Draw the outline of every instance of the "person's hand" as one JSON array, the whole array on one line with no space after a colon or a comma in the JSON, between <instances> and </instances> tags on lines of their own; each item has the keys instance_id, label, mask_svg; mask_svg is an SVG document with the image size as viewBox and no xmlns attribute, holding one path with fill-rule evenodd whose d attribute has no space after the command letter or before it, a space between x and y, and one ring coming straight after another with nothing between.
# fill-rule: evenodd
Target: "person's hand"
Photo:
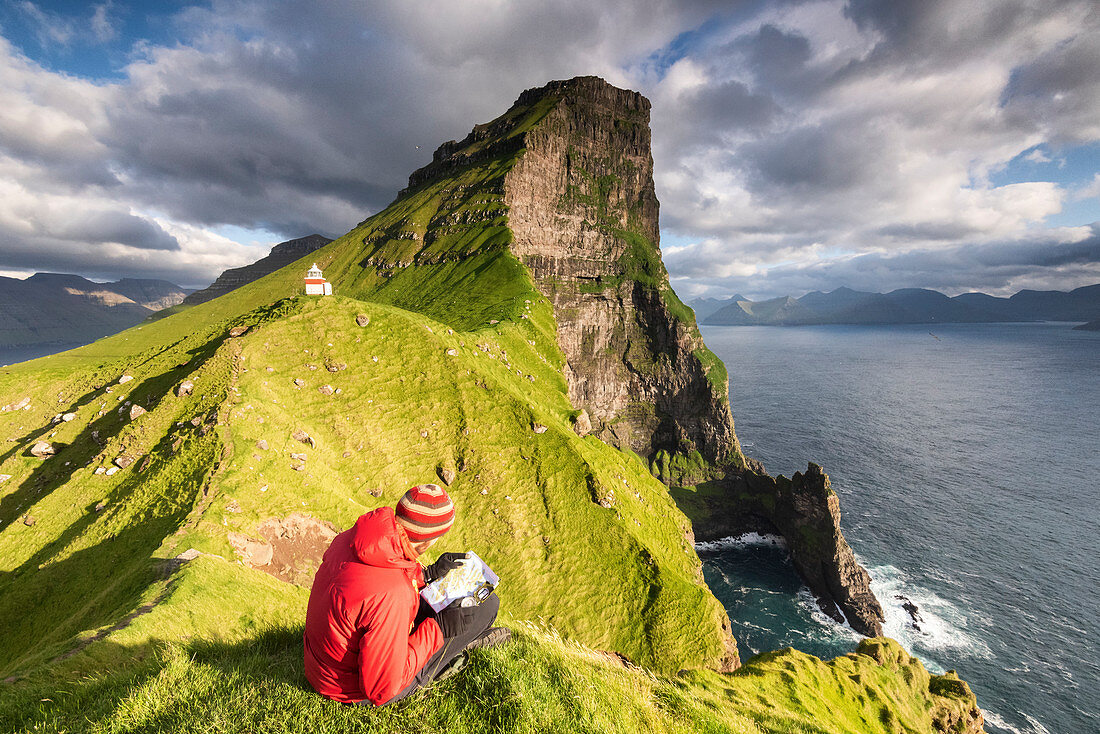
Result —
<instances>
[{"instance_id":1,"label":"person's hand","mask_svg":"<svg viewBox=\"0 0 1100 734\"><path fill-rule=\"evenodd\" d=\"M460 598L436 614L436 619L445 638L456 638L468 630L473 621L476 607L472 606L462 607Z\"/></svg>"},{"instance_id":2,"label":"person's hand","mask_svg":"<svg viewBox=\"0 0 1100 734\"><path fill-rule=\"evenodd\" d=\"M424 574L425 582L429 583L443 577L449 571L460 566L465 557L465 553L458 553L448 552L441 555L437 561L424 568Z\"/></svg>"}]
</instances>

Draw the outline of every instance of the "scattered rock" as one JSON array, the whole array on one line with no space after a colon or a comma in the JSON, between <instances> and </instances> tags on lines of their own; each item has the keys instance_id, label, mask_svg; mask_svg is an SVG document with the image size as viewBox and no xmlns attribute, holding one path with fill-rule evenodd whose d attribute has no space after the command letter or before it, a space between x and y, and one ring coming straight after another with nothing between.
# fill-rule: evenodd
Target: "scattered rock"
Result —
<instances>
[{"instance_id":1,"label":"scattered rock","mask_svg":"<svg viewBox=\"0 0 1100 734\"><path fill-rule=\"evenodd\" d=\"M130 413L130 419L133 420L139 417L147 412L145 408L135 404L131 406Z\"/></svg>"},{"instance_id":2,"label":"scattered rock","mask_svg":"<svg viewBox=\"0 0 1100 734\"><path fill-rule=\"evenodd\" d=\"M202 418L199 416L195 416L190 420L190 424L194 427L198 427L202 422Z\"/></svg>"},{"instance_id":3,"label":"scattered rock","mask_svg":"<svg viewBox=\"0 0 1100 734\"><path fill-rule=\"evenodd\" d=\"M177 452L181 446L183 441L182 437L175 439L172 444L171 447L173 453Z\"/></svg>"},{"instance_id":4,"label":"scattered rock","mask_svg":"<svg viewBox=\"0 0 1100 734\"><path fill-rule=\"evenodd\" d=\"M114 460L114 464L123 469L129 467L133 462L133 458L126 455L120 455Z\"/></svg>"},{"instance_id":5,"label":"scattered rock","mask_svg":"<svg viewBox=\"0 0 1100 734\"><path fill-rule=\"evenodd\" d=\"M29 452L35 457L44 459L56 454L56 448L50 443L39 441L34 444Z\"/></svg>"},{"instance_id":6,"label":"scattered rock","mask_svg":"<svg viewBox=\"0 0 1100 734\"><path fill-rule=\"evenodd\" d=\"M187 380L180 384L177 390L177 396L180 397L191 395L193 391L194 385L193 381Z\"/></svg>"},{"instance_id":7,"label":"scattered rock","mask_svg":"<svg viewBox=\"0 0 1100 734\"><path fill-rule=\"evenodd\" d=\"M101 466L95 469L94 474L99 475L103 475L107 471L105 467Z\"/></svg>"},{"instance_id":8,"label":"scattered rock","mask_svg":"<svg viewBox=\"0 0 1100 734\"><path fill-rule=\"evenodd\" d=\"M499 320L497 320L493 319L495 320L490 320L490 325L495 325L499 323Z\"/></svg>"},{"instance_id":9,"label":"scattered rock","mask_svg":"<svg viewBox=\"0 0 1100 734\"><path fill-rule=\"evenodd\" d=\"M318 367L314 364L310 363L305 366L311 371L315 371Z\"/></svg>"},{"instance_id":10,"label":"scattered rock","mask_svg":"<svg viewBox=\"0 0 1100 734\"><path fill-rule=\"evenodd\" d=\"M318 390L321 393L325 395L332 395L334 392L334 388L330 385L324 385L318 388Z\"/></svg>"},{"instance_id":11,"label":"scattered rock","mask_svg":"<svg viewBox=\"0 0 1100 734\"><path fill-rule=\"evenodd\" d=\"M335 395L340 395L342 392L342 388L336 388L334 392Z\"/></svg>"},{"instance_id":12,"label":"scattered rock","mask_svg":"<svg viewBox=\"0 0 1100 734\"><path fill-rule=\"evenodd\" d=\"M302 443L308 443L312 448L316 448L315 440L304 431L299 428L292 433L292 438Z\"/></svg>"},{"instance_id":13,"label":"scattered rock","mask_svg":"<svg viewBox=\"0 0 1100 734\"><path fill-rule=\"evenodd\" d=\"M226 506L226 511L232 513L241 513L242 509L236 499L232 499Z\"/></svg>"},{"instance_id":14,"label":"scattered rock","mask_svg":"<svg viewBox=\"0 0 1100 734\"><path fill-rule=\"evenodd\" d=\"M303 453L291 453L290 458L295 460L306 461L307 459L307 455Z\"/></svg>"},{"instance_id":15,"label":"scattered rock","mask_svg":"<svg viewBox=\"0 0 1100 734\"><path fill-rule=\"evenodd\" d=\"M6 412L10 410L12 411L25 409L29 407L31 401L30 397L26 397L16 403L3 406L0 410L0 412Z\"/></svg>"},{"instance_id":16,"label":"scattered rock","mask_svg":"<svg viewBox=\"0 0 1100 734\"><path fill-rule=\"evenodd\" d=\"M342 454L343 459L344 458L349 458L353 453L349 450L345 450Z\"/></svg>"},{"instance_id":17,"label":"scattered rock","mask_svg":"<svg viewBox=\"0 0 1100 734\"><path fill-rule=\"evenodd\" d=\"M375 488L367 490L369 494L375 497L381 497L383 493L381 488Z\"/></svg>"},{"instance_id":18,"label":"scattered rock","mask_svg":"<svg viewBox=\"0 0 1100 734\"><path fill-rule=\"evenodd\" d=\"M275 371L273 367L268 366L268 367L265 368L267 372L272 373Z\"/></svg>"},{"instance_id":19,"label":"scattered rock","mask_svg":"<svg viewBox=\"0 0 1100 734\"><path fill-rule=\"evenodd\" d=\"M76 414L72 412L62 414L61 419L65 422L70 422L76 418Z\"/></svg>"},{"instance_id":20,"label":"scattered rock","mask_svg":"<svg viewBox=\"0 0 1100 734\"><path fill-rule=\"evenodd\" d=\"M380 359L376 356L373 356L372 359L373 362L377 363L379 360Z\"/></svg>"},{"instance_id":21,"label":"scattered rock","mask_svg":"<svg viewBox=\"0 0 1100 734\"><path fill-rule=\"evenodd\" d=\"M23 520L23 524L29 527L34 526L37 520L34 516L28 514L28 515L24 516Z\"/></svg>"},{"instance_id":22,"label":"scattered rock","mask_svg":"<svg viewBox=\"0 0 1100 734\"><path fill-rule=\"evenodd\" d=\"M450 486L456 478L456 472L452 469L444 467L440 467L437 471L438 475L445 485Z\"/></svg>"},{"instance_id":23,"label":"scattered rock","mask_svg":"<svg viewBox=\"0 0 1100 734\"><path fill-rule=\"evenodd\" d=\"M537 434L541 434L546 432L547 426L537 423L533 423L532 426L533 431Z\"/></svg>"},{"instance_id":24,"label":"scattered rock","mask_svg":"<svg viewBox=\"0 0 1100 734\"><path fill-rule=\"evenodd\" d=\"M293 384L298 387L302 387L305 383L301 378L296 378L293 380Z\"/></svg>"},{"instance_id":25,"label":"scattered rock","mask_svg":"<svg viewBox=\"0 0 1100 734\"><path fill-rule=\"evenodd\" d=\"M271 563L273 555L273 548L269 544L254 540L240 533L229 532L228 539L235 549L241 556L244 563L253 568L266 566Z\"/></svg>"},{"instance_id":26,"label":"scattered rock","mask_svg":"<svg viewBox=\"0 0 1100 734\"><path fill-rule=\"evenodd\" d=\"M482 489L480 492L481 495L486 495L488 494L488 490L486 489Z\"/></svg>"},{"instance_id":27,"label":"scattered rock","mask_svg":"<svg viewBox=\"0 0 1100 734\"><path fill-rule=\"evenodd\" d=\"M582 409L574 421L574 431L580 436L588 435L592 430L592 424L589 416L586 410Z\"/></svg>"},{"instance_id":28,"label":"scattered rock","mask_svg":"<svg viewBox=\"0 0 1100 734\"><path fill-rule=\"evenodd\" d=\"M112 466L105 470L105 476L111 476L118 472L120 468Z\"/></svg>"},{"instance_id":29,"label":"scattered rock","mask_svg":"<svg viewBox=\"0 0 1100 734\"><path fill-rule=\"evenodd\" d=\"M426 430L421 430L420 433L421 438L425 438L424 439L428 438L428 431Z\"/></svg>"},{"instance_id":30,"label":"scattered rock","mask_svg":"<svg viewBox=\"0 0 1100 734\"><path fill-rule=\"evenodd\" d=\"M229 332L229 336L233 338L239 337L243 335L249 331L250 326L239 326L231 328Z\"/></svg>"},{"instance_id":31,"label":"scattered rock","mask_svg":"<svg viewBox=\"0 0 1100 734\"><path fill-rule=\"evenodd\" d=\"M11 478L12 475L6 474L0 474L0 483L4 482Z\"/></svg>"},{"instance_id":32,"label":"scattered rock","mask_svg":"<svg viewBox=\"0 0 1100 734\"><path fill-rule=\"evenodd\" d=\"M266 452L269 448L268 443L265 439L261 439L256 442L257 448Z\"/></svg>"},{"instance_id":33,"label":"scattered rock","mask_svg":"<svg viewBox=\"0 0 1100 734\"><path fill-rule=\"evenodd\" d=\"M457 356L457 350L453 348L450 348L446 350L446 355L451 356Z\"/></svg>"},{"instance_id":34,"label":"scattered rock","mask_svg":"<svg viewBox=\"0 0 1100 734\"><path fill-rule=\"evenodd\" d=\"M133 380L133 376L125 374L118 379L118 384L125 384Z\"/></svg>"},{"instance_id":35,"label":"scattered rock","mask_svg":"<svg viewBox=\"0 0 1100 734\"><path fill-rule=\"evenodd\" d=\"M305 470L305 466L302 464L297 464L292 466L292 469L300 472Z\"/></svg>"},{"instance_id":36,"label":"scattered rock","mask_svg":"<svg viewBox=\"0 0 1100 734\"><path fill-rule=\"evenodd\" d=\"M100 501L100 502L96 504L95 508L94 508L96 512L100 512L106 508L106 502L104 501Z\"/></svg>"},{"instance_id":37,"label":"scattered rock","mask_svg":"<svg viewBox=\"0 0 1100 734\"><path fill-rule=\"evenodd\" d=\"M363 313L359 313L356 317L355 321L358 326L362 327L366 327L370 323L370 319L368 315Z\"/></svg>"},{"instance_id":38,"label":"scattered rock","mask_svg":"<svg viewBox=\"0 0 1100 734\"><path fill-rule=\"evenodd\" d=\"M326 369L330 372L335 373L346 369L347 367L346 363L335 361L326 360Z\"/></svg>"},{"instance_id":39,"label":"scattered rock","mask_svg":"<svg viewBox=\"0 0 1100 734\"><path fill-rule=\"evenodd\" d=\"M175 559L185 562L188 562L204 554L195 548L191 548L176 556Z\"/></svg>"}]
</instances>

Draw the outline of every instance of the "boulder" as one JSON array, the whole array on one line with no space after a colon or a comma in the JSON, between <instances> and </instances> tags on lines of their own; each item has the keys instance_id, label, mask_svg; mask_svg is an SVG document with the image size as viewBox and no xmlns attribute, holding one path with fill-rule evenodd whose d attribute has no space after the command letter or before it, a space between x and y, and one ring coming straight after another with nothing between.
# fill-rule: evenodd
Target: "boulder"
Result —
<instances>
[{"instance_id":1,"label":"boulder","mask_svg":"<svg viewBox=\"0 0 1100 734\"><path fill-rule=\"evenodd\" d=\"M130 419L133 420L143 415L147 412L146 409L138 405L135 404L131 406L130 413Z\"/></svg>"},{"instance_id":2,"label":"boulder","mask_svg":"<svg viewBox=\"0 0 1100 734\"><path fill-rule=\"evenodd\" d=\"M438 470L438 475L445 485L450 486L454 481L456 477L456 473L453 469L445 467L440 467Z\"/></svg>"},{"instance_id":3,"label":"boulder","mask_svg":"<svg viewBox=\"0 0 1100 734\"><path fill-rule=\"evenodd\" d=\"M118 379L118 384L125 384L134 379L132 375L125 374Z\"/></svg>"},{"instance_id":4,"label":"boulder","mask_svg":"<svg viewBox=\"0 0 1100 734\"><path fill-rule=\"evenodd\" d=\"M312 448L316 448L315 440L307 433L303 430L299 428L292 433L292 438L302 443L308 443Z\"/></svg>"},{"instance_id":5,"label":"boulder","mask_svg":"<svg viewBox=\"0 0 1100 734\"><path fill-rule=\"evenodd\" d=\"M39 441L34 444L30 450L30 453L37 458L45 459L56 454L56 448L51 444L43 441Z\"/></svg>"},{"instance_id":6,"label":"boulder","mask_svg":"<svg viewBox=\"0 0 1100 734\"><path fill-rule=\"evenodd\" d=\"M257 448L266 452L269 448L268 442L264 439L259 439L256 443Z\"/></svg>"},{"instance_id":7,"label":"boulder","mask_svg":"<svg viewBox=\"0 0 1100 734\"><path fill-rule=\"evenodd\" d=\"M189 380L186 380L181 383L177 389L177 396L180 397L191 395L193 391L194 385L193 381Z\"/></svg>"},{"instance_id":8,"label":"boulder","mask_svg":"<svg viewBox=\"0 0 1100 734\"><path fill-rule=\"evenodd\" d=\"M537 434L541 434L546 432L547 426L537 423L532 423L532 430Z\"/></svg>"},{"instance_id":9,"label":"boulder","mask_svg":"<svg viewBox=\"0 0 1100 734\"><path fill-rule=\"evenodd\" d=\"M318 388L319 392L325 395L331 395L335 392L331 385L324 385Z\"/></svg>"},{"instance_id":10,"label":"boulder","mask_svg":"<svg viewBox=\"0 0 1100 734\"><path fill-rule=\"evenodd\" d=\"M120 455L114 460L114 464L119 468L125 469L133 463L133 458L126 455Z\"/></svg>"},{"instance_id":11,"label":"boulder","mask_svg":"<svg viewBox=\"0 0 1100 734\"><path fill-rule=\"evenodd\" d=\"M574 421L574 431L580 436L588 435L592 430L592 425L591 420L586 410L582 409Z\"/></svg>"},{"instance_id":12,"label":"boulder","mask_svg":"<svg viewBox=\"0 0 1100 734\"><path fill-rule=\"evenodd\" d=\"M359 313L356 317L355 321L358 326L362 327L366 327L370 323L370 319L368 315L363 313Z\"/></svg>"},{"instance_id":13,"label":"boulder","mask_svg":"<svg viewBox=\"0 0 1100 734\"><path fill-rule=\"evenodd\" d=\"M29 527L34 526L37 520L34 516L28 514L28 515L24 516L23 520L23 524Z\"/></svg>"},{"instance_id":14,"label":"boulder","mask_svg":"<svg viewBox=\"0 0 1100 734\"><path fill-rule=\"evenodd\" d=\"M70 422L75 419L76 413L70 412L62 415L61 420L65 422Z\"/></svg>"}]
</instances>

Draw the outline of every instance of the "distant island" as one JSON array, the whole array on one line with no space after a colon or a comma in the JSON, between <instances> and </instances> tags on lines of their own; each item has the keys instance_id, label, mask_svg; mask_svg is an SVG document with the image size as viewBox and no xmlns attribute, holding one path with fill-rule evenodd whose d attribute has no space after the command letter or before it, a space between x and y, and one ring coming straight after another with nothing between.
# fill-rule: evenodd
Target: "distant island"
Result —
<instances>
[{"instance_id":1,"label":"distant island","mask_svg":"<svg viewBox=\"0 0 1100 734\"><path fill-rule=\"evenodd\" d=\"M708 325L792 325L853 324L994 323L999 322L1042 321L1095 322L1078 328L1100 330L1100 284L1082 287L1068 292L1023 290L1008 298L996 297L981 293L965 293L951 298L935 290L910 288L895 290L885 294L859 291L843 287L827 293L815 291L798 298L787 296L761 301L751 301L737 294L728 299L700 298L690 303L700 323Z\"/></svg>"},{"instance_id":2,"label":"distant island","mask_svg":"<svg viewBox=\"0 0 1100 734\"><path fill-rule=\"evenodd\" d=\"M37 273L25 279L0 277L0 348L19 348L46 345L74 345L85 344L107 335L113 334L140 323L156 312L181 303L191 291L167 281L125 278L113 283L96 283L78 275L51 273Z\"/></svg>"},{"instance_id":3,"label":"distant island","mask_svg":"<svg viewBox=\"0 0 1100 734\"><path fill-rule=\"evenodd\" d=\"M1100 331L1100 319L1096 319L1087 323L1074 327L1075 330L1092 331Z\"/></svg>"}]
</instances>

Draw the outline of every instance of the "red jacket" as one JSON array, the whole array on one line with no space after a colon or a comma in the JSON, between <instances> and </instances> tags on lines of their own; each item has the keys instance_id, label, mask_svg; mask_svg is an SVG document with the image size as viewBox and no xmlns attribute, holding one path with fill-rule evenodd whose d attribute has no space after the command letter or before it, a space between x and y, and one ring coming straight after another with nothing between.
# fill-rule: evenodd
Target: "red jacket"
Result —
<instances>
[{"instance_id":1,"label":"red jacket","mask_svg":"<svg viewBox=\"0 0 1100 734\"><path fill-rule=\"evenodd\" d=\"M436 621L431 618L412 628L419 605L418 589L424 585L422 568L405 549L408 542L397 526L393 508L382 507L360 516L354 526L334 538L315 577L308 604L304 637L306 678L321 695L344 703L367 699L377 706L385 703L408 684L436 650L443 646L443 635Z\"/></svg>"}]
</instances>

